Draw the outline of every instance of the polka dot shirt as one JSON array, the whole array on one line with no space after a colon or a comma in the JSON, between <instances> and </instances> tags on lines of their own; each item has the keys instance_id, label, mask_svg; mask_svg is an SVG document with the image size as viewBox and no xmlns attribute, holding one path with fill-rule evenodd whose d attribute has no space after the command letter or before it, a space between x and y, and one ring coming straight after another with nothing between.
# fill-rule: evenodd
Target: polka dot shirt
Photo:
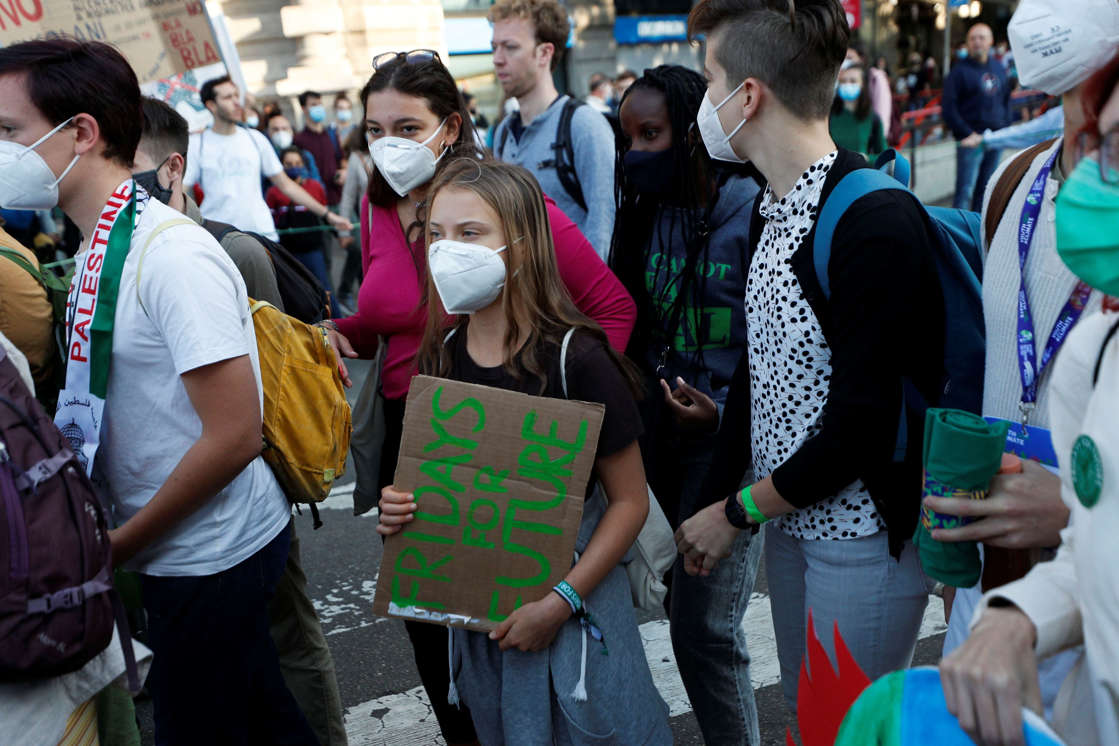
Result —
<instances>
[{"instance_id":1,"label":"polka dot shirt","mask_svg":"<svg viewBox=\"0 0 1119 746\"><path fill-rule=\"evenodd\" d=\"M838 154L834 151L810 166L787 195L780 199L767 187L759 211L766 222L749 270L745 297L751 378L753 459L757 480L769 475L820 430L831 375L830 354L820 323L805 298L790 261L815 222L824 181ZM832 497L776 519L776 526L795 538L841 540L871 535L885 528L864 485L858 480Z\"/></svg>"}]
</instances>

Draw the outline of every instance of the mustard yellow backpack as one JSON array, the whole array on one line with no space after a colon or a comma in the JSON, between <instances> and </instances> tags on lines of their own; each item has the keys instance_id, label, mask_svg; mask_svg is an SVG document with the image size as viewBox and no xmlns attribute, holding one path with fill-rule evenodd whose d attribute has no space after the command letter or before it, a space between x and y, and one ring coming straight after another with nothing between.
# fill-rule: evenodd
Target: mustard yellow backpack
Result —
<instances>
[{"instance_id":1,"label":"mustard yellow backpack","mask_svg":"<svg viewBox=\"0 0 1119 746\"><path fill-rule=\"evenodd\" d=\"M335 480L343 474L351 435L351 412L325 330L288 316L269 303L249 299L257 343L263 395L263 455L290 501L298 503L317 503L326 499Z\"/></svg>"},{"instance_id":2,"label":"mustard yellow backpack","mask_svg":"<svg viewBox=\"0 0 1119 746\"><path fill-rule=\"evenodd\" d=\"M262 454L289 500L294 503L311 503L316 528L321 524L313 505L326 499L336 479L343 475L351 434L351 412L325 330L288 316L271 304L249 298L257 345L263 395L262 427L264 443ZM153 240L165 230L180 225L197 225L191 219L173 218L154 228L140 254L136 280L137 300L146 314L139 291L144 259Z\"/></svg>"}]
</instances>

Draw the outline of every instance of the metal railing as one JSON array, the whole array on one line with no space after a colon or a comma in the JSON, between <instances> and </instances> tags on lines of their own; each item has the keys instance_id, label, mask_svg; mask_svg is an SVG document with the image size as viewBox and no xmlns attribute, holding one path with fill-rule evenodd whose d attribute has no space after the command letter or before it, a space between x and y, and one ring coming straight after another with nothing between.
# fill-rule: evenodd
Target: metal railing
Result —
<instances>
[{"instance_id":1,"label":"metal railing","mask_svg":"<svg viewBox=\"0 0 1119 746\"><path fill-rule=\"evenodd\" d=\"M911 171L911 188L916 184L917 174L917 147L951 139L952 135L944 121L941 104L942 92L938 90L917 94L919 107L904 112L901 116L901 132L893 146L900 151L908 147L910 153ZM1011 104L1012 112L1016 113L1019 121L1029 120L1035 114L1034 110L1044 105L1050 98L1046 93L1034 90L1019 90L1011 93ZM904 108L912 103L912 97L896 96L894 100L894 106Z\"/></svg>"}]
</instances>

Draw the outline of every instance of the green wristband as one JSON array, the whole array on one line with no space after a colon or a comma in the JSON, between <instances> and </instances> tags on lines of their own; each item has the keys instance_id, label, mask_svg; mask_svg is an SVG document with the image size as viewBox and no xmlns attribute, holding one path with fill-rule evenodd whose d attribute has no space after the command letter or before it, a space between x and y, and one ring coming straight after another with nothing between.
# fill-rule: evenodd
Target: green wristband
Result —
<instances>
[{"instance_id":1,"label":"green wristband","mask_svg":"<svg viewBox=\"0 0 1119 746\"><path fill-rule=\"evenodd\" d=\"M581 598L575 589L566 580L561 580L552 590L560 595L570 606L573 614L578 615L584 606Z\"/></svg>"},{"instance_id":2,"label":"green wristband","mask_svg":"<svg viewBox=\"0 0 1119 746\"><path fill-rule=\"evenodd\" d=\"M738 496L746 512L755 523L759 525L766 523L769 519L759 510L754 501L751 494L751 486L748 486L739 492Z\"/></svg>"}]
</instances>

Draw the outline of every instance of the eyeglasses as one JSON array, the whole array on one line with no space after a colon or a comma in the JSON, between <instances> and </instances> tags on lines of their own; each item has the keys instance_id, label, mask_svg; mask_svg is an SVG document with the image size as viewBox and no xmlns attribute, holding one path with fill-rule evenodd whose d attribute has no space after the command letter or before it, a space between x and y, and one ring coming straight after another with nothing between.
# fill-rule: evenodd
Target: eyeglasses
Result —
<instances>
[{"instance_id":1,"label":"eyeglasses","mask_svg":"<svg viewBox=\"0 0 1119 746\"><path fill-rule=\"evenodd\" d=\"M1119 185L1119 127L1113 128L1101 138L1087 133L1080 134L1077 140L1077 161L1089 152L1098 148L1098 157L1101 179L1104 183L1112 185Z\"/></svg>"},{"instance_id":2,"label":"eyeglasses","mask_svg":"<svg viewBox=\"0 0 1119 746\"><path fill-rule=\"evenodd\" d=\"M406 64L423 64L435 61L442 61L437 51L426 49L418 49L406 52L386 52L373 57L372 64L374 71L378 70L383 66L398 60L402 60Z\"/></svg>"}]
</instances>

